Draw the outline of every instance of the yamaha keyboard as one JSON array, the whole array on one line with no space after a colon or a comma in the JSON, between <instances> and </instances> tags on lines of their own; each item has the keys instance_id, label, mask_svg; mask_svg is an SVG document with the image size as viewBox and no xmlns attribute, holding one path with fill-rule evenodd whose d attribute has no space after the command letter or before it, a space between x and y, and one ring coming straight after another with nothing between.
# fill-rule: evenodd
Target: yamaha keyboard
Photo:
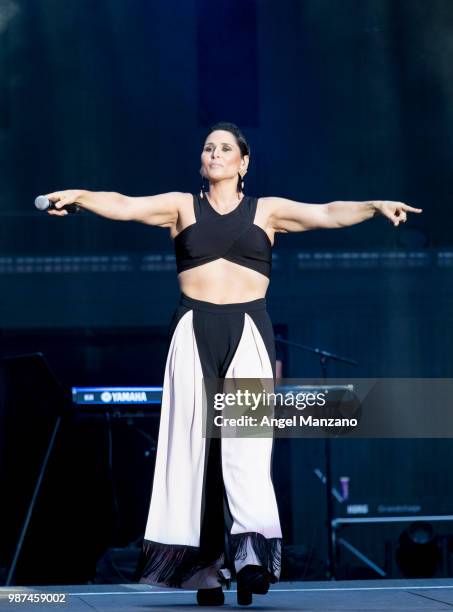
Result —
<instances>
[{"instance_id":1,"label":"yamaha keyboard","mask_svg":"<svg viewBox=\"0 0 453 612\"><path fill-rule=\"evenodd\" d=\"M72 387L72 403L78 410L86 412L119 411L126 410L131 412L135 411L153 413L159 412L162 398L162 386L154 387ZM353 392L354 385L327 385L323 386L303 385L275 385L274 393L280 393L286 396L304 393L318 393L322 391L327 391L336 393Z\"/></svg>"}]
</instances>

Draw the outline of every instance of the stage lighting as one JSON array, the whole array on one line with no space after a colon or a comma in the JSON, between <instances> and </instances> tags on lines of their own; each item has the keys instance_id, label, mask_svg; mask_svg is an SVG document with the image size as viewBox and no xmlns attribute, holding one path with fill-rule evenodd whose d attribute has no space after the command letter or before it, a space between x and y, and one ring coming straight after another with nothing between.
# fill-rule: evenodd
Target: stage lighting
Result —
<instances>
[{"instance_id":1,"label":"stage lighting","mask_svg":"<svg viewBox=\"0 0 453 612\"><path fill-rule=\"evenodd\" d=\"M435 573L441 558L441 551L433 528L431 524L425 521L417 521L410 524L400 535L396 552L396 561L401 571L405 577L432 577Z\"/></svg>"}]
</instances>

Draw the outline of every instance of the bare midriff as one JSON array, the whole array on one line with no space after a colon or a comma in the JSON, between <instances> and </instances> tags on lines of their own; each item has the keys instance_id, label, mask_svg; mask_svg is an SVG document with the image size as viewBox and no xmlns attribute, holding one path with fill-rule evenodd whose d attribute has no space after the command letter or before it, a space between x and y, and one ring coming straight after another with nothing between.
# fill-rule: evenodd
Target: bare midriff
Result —
<instances>
[{"instance_id":1,"label":"bare midriff","mask_svg":"<svg viewBox=\"0 0 453 612\"><path fill-rule=\"evenodd\" d=\"M251 269L224 259L218 259L209 263L181 272L178 276L179 285L181 292L192 298L218 304L246 302L265 297L269 282L267 277Z\"/></svg>"},{"instance_id":2,"label":"bare midriff","mask_svg":"<svg viewBox=\"0 0 453 612\"><path fill-rule=\"evenodd\" d=\"M181 272L178 276L180 291L191 298L218 304L237 303L246 302L265 297L270 282L269 278L254 270L222 258ZM196 222L192 207L184 207L179 211L177 224L169 230L172 240L188 226ZM269 224L268 216L258 200L258 203L254 223L263 229L267 234L272 245L276 234Z\"/></svg>"}]
</instances>

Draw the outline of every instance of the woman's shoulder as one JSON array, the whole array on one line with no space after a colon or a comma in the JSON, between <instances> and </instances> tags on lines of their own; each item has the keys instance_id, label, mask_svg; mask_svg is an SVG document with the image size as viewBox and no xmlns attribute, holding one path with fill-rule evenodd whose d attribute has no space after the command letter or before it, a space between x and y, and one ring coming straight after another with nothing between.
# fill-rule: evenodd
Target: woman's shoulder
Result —
<instances>
[{"instance_id":1,"label":"woman's shoulder","mask_svg":"<svg viewBox=\"0 0 453 612\"><path fill-rule=\"evenodd\" d=\"M180 203L183 204L191 203L196 196L197 195L190 192L176 192Z\"/></svg>"},{"instance_id":2,"label":"woman's shoulder","mask_svg":"<svg viewBox=\"0 0 453 612\"><path fill-rule=\"evenodd\" d=\"M277 198L270 196L272 197L266 196L260 196L256 197L257 202L257 206L262 210L264 211L264 210L270 213L273 212L278 205Z\"/></svg>"},{"instance_id":3,"label":"woman's shoulder","mask_svg":"<svg viewBox=\"0 0 453 612\"><path fill-rule=\"evenodd\" d=\"M189 207L193 204L196 199L197 195L190 192L174 192L177 197L177 203L179 208L185 209Z\"/></svg>"}]
</instances>

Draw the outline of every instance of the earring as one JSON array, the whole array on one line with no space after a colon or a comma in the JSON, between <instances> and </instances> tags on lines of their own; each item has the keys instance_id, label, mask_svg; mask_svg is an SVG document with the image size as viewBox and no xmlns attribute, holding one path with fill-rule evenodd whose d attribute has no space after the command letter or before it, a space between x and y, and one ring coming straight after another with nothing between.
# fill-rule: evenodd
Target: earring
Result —
<instances>
[{"instance_id":1,"label":"earring","mask_svg":"<svg viewBox=\"0 0 453 612\"><path fill-rule=\"evenodd\" d=\"M200 199L203 199L204 197L205 186L204 183L204 177L202 177L202 183L199 195Z\"/></svg>"},{"instance_id":2,"label":"earring","mask_svg":"<svg viewBox=\"0 0 453 612\"><path fill-rule=\"evenodd\" d=\"M244 178L239 172L239 177L237 189L238 193L238 197L240 197L240 192L243 191L244 187Z\"/></svg>"}]
</instances>

